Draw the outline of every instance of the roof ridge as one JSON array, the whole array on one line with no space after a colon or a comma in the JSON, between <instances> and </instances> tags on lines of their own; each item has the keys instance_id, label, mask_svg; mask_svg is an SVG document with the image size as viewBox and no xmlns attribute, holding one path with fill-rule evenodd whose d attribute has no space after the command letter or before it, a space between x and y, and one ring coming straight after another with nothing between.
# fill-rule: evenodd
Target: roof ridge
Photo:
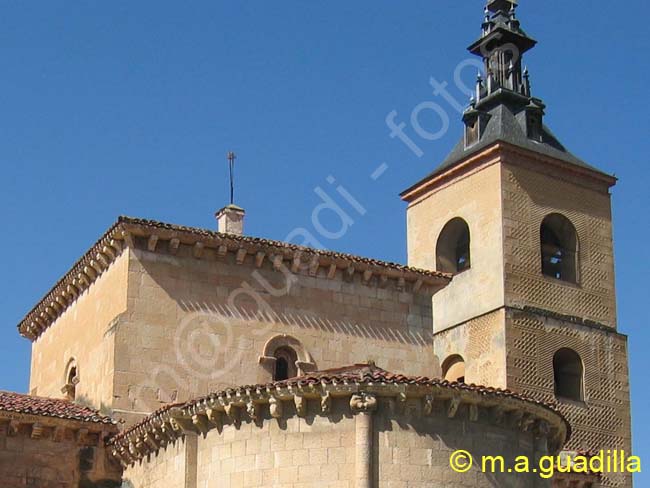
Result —
<instances>
[{"instance_id":1,"label":"roof ridge","mask_svg":"<svg viewBox=\"0 0 650 488\"><path fill-rule=\"evenodd\" d=\"M0 390L0 412L11 412L31 415L66 419L86 422L117 425L117 421L110 416L102 413L98 410L88 406L76 403L66 399L46 397L8 391L4 390Z\"/></svg>"}]
</instances>

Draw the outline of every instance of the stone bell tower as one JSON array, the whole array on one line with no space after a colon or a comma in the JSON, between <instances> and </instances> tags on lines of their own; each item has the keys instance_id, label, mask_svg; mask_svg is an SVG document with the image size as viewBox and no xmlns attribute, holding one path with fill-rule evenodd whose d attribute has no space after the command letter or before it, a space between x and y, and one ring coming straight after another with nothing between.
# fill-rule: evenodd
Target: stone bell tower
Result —
<instances>
[{"instance_id":1,"label":"stone bell tower","mask_svg":"<svg viewBox=\"0 0 650 488\"><path fill-rule=\"evenodd\" d=\"M449 379L510 389L541 400L556 402L572 424L573 435L566 449L625 449L629 454L631 443L627 340L617 329L610 190L617 180L582 161L565 148L544 123L546 105L532 94L530 74L523 64L523 56L537 43L523 31L516 14L516 1L491 0L486 7L480 37L468 50L485 61L485 73L478 76L475 95L463 116L464 135L447 159L425 178L401 194L407 205L409 265L454 273L453 282L433 297L434 348L441 375ZM603 477L603 486L631 486L631 477L616 474Z\"/></svg>"}]
</instances>

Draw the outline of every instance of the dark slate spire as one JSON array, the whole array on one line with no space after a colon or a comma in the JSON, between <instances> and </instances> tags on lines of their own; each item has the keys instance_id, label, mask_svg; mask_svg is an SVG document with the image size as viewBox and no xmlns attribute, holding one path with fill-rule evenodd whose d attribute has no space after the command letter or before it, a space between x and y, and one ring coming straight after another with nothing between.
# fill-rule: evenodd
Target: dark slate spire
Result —
<instances>
[{"instance_id":1,"label":"dark slate spire","mask_svg":"<svg viewBox=\"0 0 650 488\"><path fill-rule=\"evenodd\" d=\"M487 5L479 39L469 46L468 50L484 60L485 74L479 74L470 105L462 116L465 127L464 137L444 162L433 174L452 166L461 160L498 141L506 142L587 168L594 169L567 151L544 124L545 106L543 101L532 94L530 74L523 61L524 55L538 43L522 29L517 13L517 2L513 0L489 0Z\"/></svg>"},{"instance_id":2,"label":"dark slate spire","mask_svg":"<svg viewBox=\"0 0 650 488\"><path fill-rule=\"evenodd\" d=\"M524 32L516 15L517 2L506 0L491 0L485 9L486 15L485 20L482 25L481 37L468 48L471 53L483 58L487 80L486 84L478 95L479 101L491 97L496 98L491 103L501 102L523 106L527 105L530 97L528 80L524 78L523 61L523 55L538 43Z\"/></svg>"}]
</instances>

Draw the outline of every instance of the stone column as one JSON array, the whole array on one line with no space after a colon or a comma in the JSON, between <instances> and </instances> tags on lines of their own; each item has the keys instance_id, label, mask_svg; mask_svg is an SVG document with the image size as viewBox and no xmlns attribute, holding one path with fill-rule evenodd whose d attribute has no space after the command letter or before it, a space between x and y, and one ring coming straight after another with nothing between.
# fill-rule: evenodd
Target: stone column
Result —
<instances>
[{"instance_id":1,"label":"stone column","mask_svg":"<svg viewBox=\"0 0 650 488\"><path fill-rule=\"evenodd\" d=\"M375 396L367 393L360 393L352 396L350 403L350 407L355 414L355 488L373 488L373 413L376 409L377 403Z\"/></svg>"},{"instance_id":2,"label":"stone column","mask_svg":"<svg viewBox=\"0 0 650 488\"><path fill-rule=\"evenodd\" d=\"M191 432L185 432L185 477L184 488L197 488L198 466L198 434Z\"/></svg>"}]
</instances>

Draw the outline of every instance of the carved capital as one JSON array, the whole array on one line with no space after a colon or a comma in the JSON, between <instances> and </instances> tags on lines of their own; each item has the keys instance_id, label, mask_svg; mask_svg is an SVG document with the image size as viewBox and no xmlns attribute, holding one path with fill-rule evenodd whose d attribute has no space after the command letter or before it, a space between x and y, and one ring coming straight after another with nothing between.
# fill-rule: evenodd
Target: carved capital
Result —
<instances>
[{"instance_id":1,"label":"carved capital","mask_svg":"<svg viewBox=\"0 0 650 488\"><path fill-rule=\"evenodd\" d=\"M369 413L374 412L377 408L377 400L375 395L368 393L362 392L357 394L352 395L350 402L350 407L354 413Z\"/></svg>"}]
</instances>

